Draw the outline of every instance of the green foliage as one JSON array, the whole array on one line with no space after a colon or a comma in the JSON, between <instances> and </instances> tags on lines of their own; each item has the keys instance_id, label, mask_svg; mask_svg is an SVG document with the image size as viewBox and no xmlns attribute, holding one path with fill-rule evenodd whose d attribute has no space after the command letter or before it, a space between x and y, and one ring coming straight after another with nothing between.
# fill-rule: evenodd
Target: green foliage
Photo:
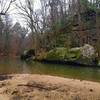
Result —
<instances>
[{"instance_id":1,"label":"green foliage","mask_svg":"<svg viewBox=\"0 0 100 100\"><path fill-rule=\"evenodd\" d=\"M80 0L81 4L84 5L85 8L88 8L89 6L89 1L87 0Z\"/></svg>"},{"instance_id":2,"label":"green foliage","mask_svg":"<svg viewBox=\"0 0 100 100\"><path fill-rule=\"evenodd\" d=\"M93 10L96 11L98 9L97 6L100 2L100 0L96 0L96 2L92 3L94 2L89 2L89 0L80 0L81 4L87 9Z\"/></svg>"}]
</instances>

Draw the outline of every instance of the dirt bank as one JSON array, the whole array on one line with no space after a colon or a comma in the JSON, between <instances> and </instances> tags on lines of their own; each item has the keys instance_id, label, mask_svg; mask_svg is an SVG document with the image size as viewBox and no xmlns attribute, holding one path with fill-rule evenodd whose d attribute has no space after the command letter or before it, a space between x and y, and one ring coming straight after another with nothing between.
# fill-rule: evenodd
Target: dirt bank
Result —
<instances>
[{"instance_id":1,"label":"dirt bank","mask_svg":"<svg viewBox=\"0 0 100 100\"><path fill-rule=\"evenodd\" d=\"M83 81L72 79L63 78L50 76L43 75L39 75L23 74L17 75L0 75L0 100L100 100L100 83L85 81Z\"/></svg>"}]
</instances>

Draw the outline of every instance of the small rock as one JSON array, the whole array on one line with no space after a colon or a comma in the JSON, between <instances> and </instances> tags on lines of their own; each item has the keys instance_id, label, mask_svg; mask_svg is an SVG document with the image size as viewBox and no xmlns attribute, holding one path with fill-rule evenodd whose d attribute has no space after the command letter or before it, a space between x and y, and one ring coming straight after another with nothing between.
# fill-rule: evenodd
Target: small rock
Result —
<instances>
[{"instance_id":1,"label":"small rock","mask_svg":"<svg viewBox=\"0 0 100 100\"><path fill-rule=\"evenodd\" d=\"M88 90L91 92L93 92L93 89Z\"/></svg>"}]
</instances>

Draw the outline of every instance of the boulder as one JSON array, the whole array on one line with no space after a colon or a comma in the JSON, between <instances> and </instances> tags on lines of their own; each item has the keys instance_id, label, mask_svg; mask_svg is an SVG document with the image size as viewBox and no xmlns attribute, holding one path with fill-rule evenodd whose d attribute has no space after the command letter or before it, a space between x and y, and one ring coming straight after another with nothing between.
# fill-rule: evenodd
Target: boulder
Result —
<instances>
[{"instance_id":1,"label":"boulder","mask_svg":"<svg viewBox=\"0 0 100 100\"><path fill-rule=\"evenodd\" d=\"M61 60L59 61L64 60L65 56L68 52L68 49L63 47L59 47L61 48L56 48L52 50L50 50L47 54L45 59L48 60L53 61L53 60L57 61Z\"/></svg>"},{"instance_id":2,"label":"boulder","mask_svg":"<svg viewBox=\"0 0 100 100\"><path fill-rule=\"evenodd\" d=\"M62 61L72 61L77 60L80 56L80 48L75 48L69 49L62 47L58 48L56 48L52 50L50 50L47 54L45 59L48 60L53 61L51 60Z\"/></svg>"},{"instance_id":3,"label":"boulder","mask_svg":"<svg viewBox=\"0 0 100 100\"><path fill-rule=\"evenodd\" d=\"M81 49L81 56L80 56L78 60L77 58L77 62L81 64L90 65L96 65L95 52L95 51L94 47L88 44L86 44L82 47L81 47L80 51Z\"/></svg>"},{"instance_id":4,"label":"boulder","mask_svg":"<svg viewBox=\"0 0 100 100\"><path fill-rule=\"evenodd\" d=\"M73 61L77 60L80 56L81 55L81 51L80 48L76 47L78 48L73 48L69 49L68 53L66 54L65 59L68 61Z\"/></svg>"},{"instance_id":5,"label":"boulder","mask_svg":"<svg viewBox=\"0 0 100 100\"><path fill-rule=\"evenodd\" d=\"M95 51L94 47L88 44L86 44L82 47L78 47L69 49L67 48L61 47L55 48L46 53L45 53L40 56L40 60L55 61L63 61L66 62L64 61L68 62L66 61L71 62L73 62L78 64L89 65L98 65L98 59L96 57Z\"/></svg>"},{"instance_id":6,"label":"boulder","mask_svg":"<svg viewBox=\"0 0 100 100\"><path fill-rule=\"evenodd\" d=\"M25 52L20 56L21 60L24 60L33 59L34 56L35 58L35 50L33 49L31 49L27 51L23 51Z\"/></svg>"},{"instance_id":7,"label":"boulder","mask_svg":"<svg viewBox=\"0 0 100 100\"><path fill-rule=\"evenodd\" d=\"M86 44L82 47L81 48L81 53L83 58L93 58L95 55L95 51L94 47L88 44Z\"/></svg>"}]
</instances>

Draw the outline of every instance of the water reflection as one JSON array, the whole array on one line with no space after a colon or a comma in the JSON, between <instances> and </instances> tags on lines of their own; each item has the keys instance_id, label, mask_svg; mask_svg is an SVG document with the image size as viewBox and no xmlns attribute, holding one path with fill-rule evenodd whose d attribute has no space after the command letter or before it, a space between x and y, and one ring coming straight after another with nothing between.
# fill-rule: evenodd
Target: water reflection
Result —
<instances>
[{"instance_id":1,"label":"water reflection","mask_svg":"<svg viewBox=\"0 0 100 100\"><path fill-rule=\"evenodd\" d=\"M31 72L30 68L29 70L30 66L29 68L26 62L23 62L22 69L22 73L26 73L30 74Z\"/></svg>"},{"instance_id":2,"label":"water reflection","mask_svg":"<svg viewBox=\"0 0 100 100\"><path fill-rule=\"evenodd\" d=\"M87 80L98 81L100 82L100 68L95 68L83 67L69 66L65 65L49 64L44 64L36 62L23 62L18 59L1 59L0 62L0 74L15 74L13 73L20 74L24 73L29 74L42 74L51 75L65 77L79 79L83 80L83 79Z\"/></svg>"}]
</instances>

